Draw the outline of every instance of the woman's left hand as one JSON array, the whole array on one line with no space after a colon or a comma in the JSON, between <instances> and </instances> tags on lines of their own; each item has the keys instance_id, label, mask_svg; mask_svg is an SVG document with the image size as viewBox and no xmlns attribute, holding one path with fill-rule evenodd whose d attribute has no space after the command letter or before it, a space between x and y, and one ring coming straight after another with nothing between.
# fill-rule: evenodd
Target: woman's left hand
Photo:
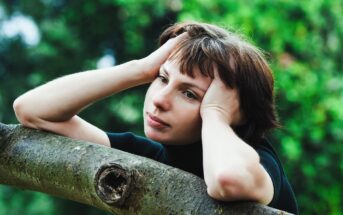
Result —
<instances>
[{"instance_id":1,"label":"woman's left hand","mask_svg":"<svg viewBox=\"0 0 343 215\"><path fill-rule=\"evenodd\" d=\"M220 78L216 69L215 68L214 75L215 76L202 101L200 109L200 113L203 121L205 117L210 117L215 115L221 119L225 120L230 126L239 124L241 122L242 116L240 109L239 97L237 89L226 86Z\"/></svg>"}]
</instances>

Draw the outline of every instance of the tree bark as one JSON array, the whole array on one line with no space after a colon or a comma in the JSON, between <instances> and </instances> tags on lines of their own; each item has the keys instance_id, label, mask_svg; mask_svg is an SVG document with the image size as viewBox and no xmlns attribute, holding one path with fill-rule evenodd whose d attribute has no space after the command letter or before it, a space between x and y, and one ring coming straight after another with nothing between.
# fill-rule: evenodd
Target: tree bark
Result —
<instances>
[{"instance_id":1,"label":"tree bark","mask_svg":"<svg viewBox=\"0 0 343 215\"><path fill-rule=\"evenodd\" d=\"M288 213L251 202L223 202L215 201L206 194L206 185L202 179L194 175L149 159L106 147L57 135L47 132L26 128L19 125L7 125L0 123L0 184L8 185L41 192L90 205L115 214L205 214L286 214Z\"/></svg>"}]
</instances>

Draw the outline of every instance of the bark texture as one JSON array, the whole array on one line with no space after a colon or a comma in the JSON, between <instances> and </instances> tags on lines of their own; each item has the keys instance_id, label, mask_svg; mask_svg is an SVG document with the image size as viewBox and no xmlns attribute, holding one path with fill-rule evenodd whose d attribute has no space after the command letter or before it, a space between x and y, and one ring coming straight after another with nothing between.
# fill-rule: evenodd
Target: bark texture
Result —
<instances>
[{"instance_id":1,"label":"bark texture","mask_svg":"<svg viewBox=\"0 0 343 215\"><path fill-rule=\"evenodd\" d=\"M115 214L147 214L151 215L156 214L207 214L288 214L282 211L258 204L249 202L232 203L215 201L207 195L204 181L196 176L178 169L168 166L146 158L98 145L72 139L50 133L27 128L17 125L7 125L0 123L0 184L8 185L41 192L90 205Z\"/></svg>"}]
</instances>

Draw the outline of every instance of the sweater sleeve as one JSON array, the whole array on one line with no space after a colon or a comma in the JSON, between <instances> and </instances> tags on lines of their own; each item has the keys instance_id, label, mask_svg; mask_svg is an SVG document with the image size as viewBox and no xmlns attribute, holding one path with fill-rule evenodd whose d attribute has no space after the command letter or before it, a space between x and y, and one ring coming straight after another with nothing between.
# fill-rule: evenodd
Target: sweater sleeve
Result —
<instances>
[{"instance_id":1,"label":"sweater sleeve","mask_svg":"<svg viewBox=\"0 0 343 215\"><path fill-rule=\"evenodd\" d=\"M274 190L274 194L272 200L269 205L272 206L274 205L278 198L280 193L281 187L281 177L282 179L281 171L277 162L270 153L269 153L265 150L261 149L257 149L257 151L260 157L260 162L270 176L273 184Z\"/></svg>"},{"instance_id":2,"label":"sweater sleeve","mask_svg":"<svg viewBox=\"0 0 343 215\"><path fill-rule=\"evenodd\" d=\"M260 157L260 162L262 166L263 166L270 176L273 184L274 190L274 194L272 200L268 205L269 206L283 210L294 214L298 214L298 208L296 198L293 190L283 169L281 162L278 157L275 151L267 140L259 145L255 148L258 153Z\"/></svg>"}]
</instances>

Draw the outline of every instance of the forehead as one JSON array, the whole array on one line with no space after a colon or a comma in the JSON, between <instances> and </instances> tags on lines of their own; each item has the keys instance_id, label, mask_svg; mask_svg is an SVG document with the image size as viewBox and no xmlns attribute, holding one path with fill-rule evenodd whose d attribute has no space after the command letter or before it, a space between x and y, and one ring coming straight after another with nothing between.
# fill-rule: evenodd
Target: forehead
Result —
<instances>
[{"instance_id":1,"label":"forehead","mask_svg":"<svg viewBox=\"0 0 343 215\"><path fill-rule=\"evenodd\" d=\"M196 66L193 70L194 78L190 76L186 73L182 74L180 71L180 64L178 61L174 60L167 60L161 67L162 71L165 71L169 76L171 78L180 82L184 83L188 83L199 87L206 90L209 86L212 80L210 77L207 77L201 74L200 70Z\"/></svg>"}]
</instances>

